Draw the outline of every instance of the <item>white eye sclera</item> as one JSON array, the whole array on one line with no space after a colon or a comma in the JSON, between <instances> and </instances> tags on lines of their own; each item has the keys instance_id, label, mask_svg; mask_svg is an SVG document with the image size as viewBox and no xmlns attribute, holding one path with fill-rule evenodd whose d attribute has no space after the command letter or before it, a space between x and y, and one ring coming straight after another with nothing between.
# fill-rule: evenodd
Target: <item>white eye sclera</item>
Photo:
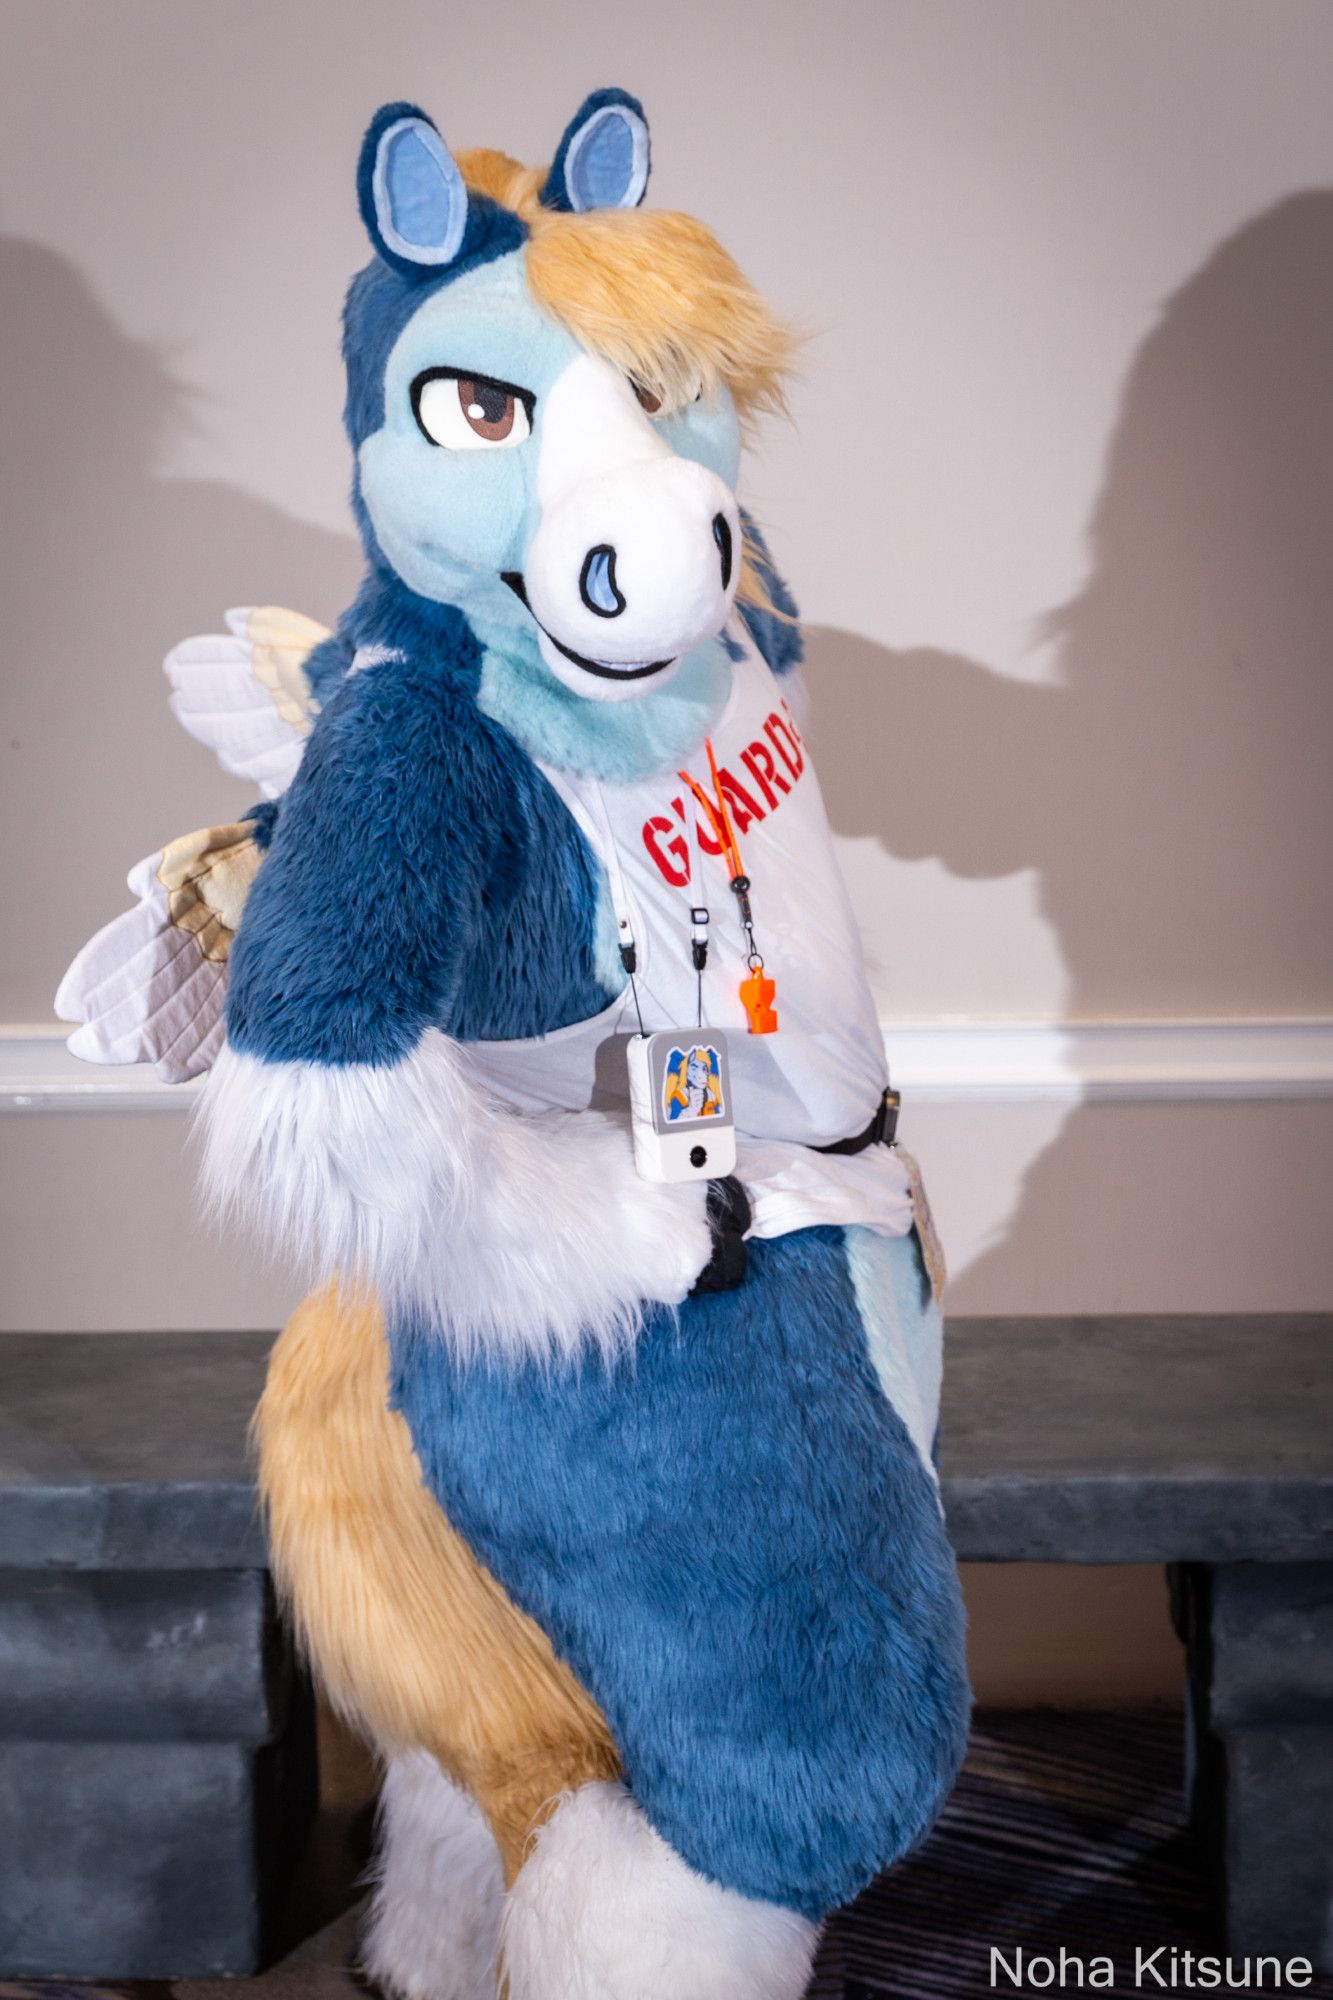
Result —
<instances>
[{"instance_id":1,"label":"white eye sclera","mask_svg":"<svg viewBox=\"0 0 1333 2000\"><path fill-rule=\"evenodd\" d=\"M507 448L524 442L531 434L531 396L514 386L484 377L437 369L425 372L412 384L412 405L418 426L430 443L449 449Z\"/></svg>"}]
</instances>

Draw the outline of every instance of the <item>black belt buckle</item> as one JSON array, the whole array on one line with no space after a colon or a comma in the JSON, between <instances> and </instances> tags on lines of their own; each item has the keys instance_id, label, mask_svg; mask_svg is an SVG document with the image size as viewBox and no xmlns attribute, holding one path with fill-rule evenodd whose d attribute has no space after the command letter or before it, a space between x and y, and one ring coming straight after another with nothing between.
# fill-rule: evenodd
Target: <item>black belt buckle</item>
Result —
<instances>
[{"instance_id":1,"label":"black belt buckle","mask_svg":"<svg viewBox=\"0 0 1333 2000\"><path fill-rule=\"evenodd\" d=\"M872 1126L873 1136L871 1142L891 1146L895 1143L902 1095L891 1086L886 1086Z\"/></svg>"}]
</instances>

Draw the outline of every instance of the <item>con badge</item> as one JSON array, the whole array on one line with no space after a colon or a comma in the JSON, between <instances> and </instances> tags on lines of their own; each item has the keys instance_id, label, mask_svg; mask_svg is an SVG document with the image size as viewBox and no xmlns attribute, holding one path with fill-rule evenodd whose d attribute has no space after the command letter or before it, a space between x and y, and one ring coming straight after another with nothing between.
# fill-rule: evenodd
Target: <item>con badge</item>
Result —
<instances>
[{"instance_id":1,"label":"con badge","mask_svg":"<svg viewBox=\"0 0 1333 2000\"><path fill-rule=\"evenodd\" d=\"M702 1026L691 1029L670 1029L632 1038L627 1047L636 1166L643 1177L663 1183L725 1177L735 1169L736 1150L726 1038L720 1031Z\"/></svg>"},{"instance_id":2,"label":"con badge","mask_svg":"<svg viewBox=\"0 0 1333 2000\"><path fill-rule=\"evenodd\" d=\"M947 1280L945 1256L926 1192L920 1167L915 1158L900 1146L895 1146L894 1152L907 1171L914 1218L914 1226L936 1304L940 1305Z\"/></svg>"}]
</instances>

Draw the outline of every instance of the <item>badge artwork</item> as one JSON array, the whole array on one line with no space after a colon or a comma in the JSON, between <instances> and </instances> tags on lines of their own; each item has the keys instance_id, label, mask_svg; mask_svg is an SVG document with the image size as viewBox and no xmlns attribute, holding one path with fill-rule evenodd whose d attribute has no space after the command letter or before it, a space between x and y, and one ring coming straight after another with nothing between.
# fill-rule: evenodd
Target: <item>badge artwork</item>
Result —
<instances>
[{"instance_id":1,"label":"badge artwork","mask_svg":"<svg viewBox=\"0 0 1333 2000\"><path fill-rule=\"evenodd\" d=\"M668 1057L664 1087L664 1109L671 1122L719 1116L724 1109L720 1084L720 1056L717 1048L710 1044L695 1044L687 1050L673 1049Z\"/></svg>"}]
</instances>

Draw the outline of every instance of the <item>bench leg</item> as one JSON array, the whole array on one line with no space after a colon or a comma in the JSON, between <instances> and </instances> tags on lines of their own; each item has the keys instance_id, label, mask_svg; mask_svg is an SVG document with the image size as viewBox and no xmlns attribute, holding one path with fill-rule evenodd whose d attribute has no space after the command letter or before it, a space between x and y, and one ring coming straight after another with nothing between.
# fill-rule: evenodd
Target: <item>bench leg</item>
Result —
<instances>
[{"instance_id":1,"label":"bench leg","mask_svg":"<svg viewBox=\"0 0 1333 2000\"><path fill-rule=\"evenodd\" d=\"M254 1972L270 1948L290 1875L314 1806L315 1767L312 1700L262 1571L77 1572L0 1569L0 1978L42 1976L122 1980Z\"/></svg>"},{"instance_id":2,"label":"bench leg","mask_svg":"<svg viewBox=\"0 0 1333 2000\"><path fill-rule=\"evenodd\" d=\"M1225 1930L1227 1947L1233 1955L1303 1956L1320 1970L1333 1973L1333 1563L1178 1565L1171 1572L1173 1613L1187 1652L1189 1806Z\"/></svg>"}]
</instances>

